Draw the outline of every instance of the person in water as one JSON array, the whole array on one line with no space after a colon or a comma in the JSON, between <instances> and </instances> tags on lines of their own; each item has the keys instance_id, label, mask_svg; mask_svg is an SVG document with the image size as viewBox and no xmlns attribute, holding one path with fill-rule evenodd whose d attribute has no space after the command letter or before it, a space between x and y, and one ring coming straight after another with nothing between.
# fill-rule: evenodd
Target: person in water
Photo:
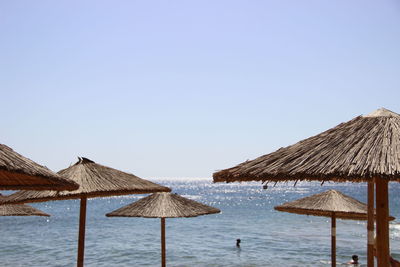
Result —
<instances>
[{"instance_id":1,"label":"person in water","mask_svg":"<svg viewBox=\"0 0 400 267\"><path fill-rule=\"evenodd\" d=\"M358 260L358 256L357 255L353 255L352 258L353 259L349 262L348 263L348 264L357 265L359 264Z\"/></svg>"},{"instance_id":2,"label":"person in water","mask_svg":"<svg viewBox=\"0 0 400 267\"><path fill-rule=\"evenodd\" d=\"M236 242L236 247L240 248L241 239L237 239Z\"/></svg>"}]
</instances>

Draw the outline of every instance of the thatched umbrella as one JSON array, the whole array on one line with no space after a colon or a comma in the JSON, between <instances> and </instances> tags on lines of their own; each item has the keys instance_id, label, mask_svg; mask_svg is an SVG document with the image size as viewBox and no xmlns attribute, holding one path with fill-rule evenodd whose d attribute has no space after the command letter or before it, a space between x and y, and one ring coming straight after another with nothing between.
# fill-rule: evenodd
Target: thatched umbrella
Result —
<instances>
[{"instance_id":1,"label":"thatched umbrella","mask_svg":"<svg viewBox=\"0 0 400 267\"><path fill-rule=\"evenodd\" d=\"M27 158L17 153L7 146L3 144L0 144L0 190L19 190L23 189L30 190L74 190L78 188L78 184L57 174Z\"/></svg>"},{"instance_id":2,"label":"thatched umbrella","mask_svg":"<svg viewBox=\"0 0 400 267\"><path fill-rule=\"evenodd\" d=\"M15 203L40 202L54 200L80 199L80 219L79 230L78 253L77 266L83 266L84 256L84 248L87 198L134 194L143 194L163 191L166 192L172 191L168 188L140 178L132 174L124 172L98 164L86 158L79 158L78 162L66 169L59 171L58 174L68 178L79 184L79 189L72 191L20 191L8 196L4 203Z\"/></svg>"},{"instance_id":3,"label":"thatched umbrella","mask_svg":"<svg viewBox=\"0 0 400 267\"><path fill-rule=\"evenodd\" d=\"M28 205L22 204L11 204L7 205L0 205L0 216L50 216L50 215L40 210ZM0 199L3 199L7 196L4 196L0 194Z\"/></svg>"},{"instance_id":4,"label":"thatched umbrella","mask_svg":"<svg viewBox=\"0 0 400 267\"><path fill-rule=\"evenodd\" d=\"M388 185L388 181L400 181L400 115L383 108L365 116L359 116L322 133L253 160L242 163L234 167L214 173L213 177L215 182L259 181L318 180L322 181L355 182L369 182L368 190L369 194L368 201L368 231L368 265L373 267L373 217L374 183L376 187L377 227L377 251L378 265L385 267L389 265Z\"/></svg>"},{"instance_id":5,"label":"thatched umbrella","mask_svg":"<svg viewBox=\"0 0 400 267\"><path fill-rule=\"evenodd\" d=\"M367 205L336 190L331 190L320 193L293 201L274 207L275 210L292 213L307 215L322 216L331 218L331 258L332 266L336 266L336 218L342 219L359 220L367 220L367 215L368 209ZM394 218L390 216L390 220L394 220Z\"/></svg>"},{"instance_id":6,"label":"thatched umbrella","mask_svg":"<svg viewBox=\"0 0 400 267\"><path fill-rule=\"evenodd\" d=\"M112 217L133 217L156 218L161 218L161 249L162 267L166 267L166 255L165 232L165 218L192 217L209 214L219 213L220 210L183 197L176 194L168 193L156 193L109 213L105 216Z\"/></svg>"}]
</instances>

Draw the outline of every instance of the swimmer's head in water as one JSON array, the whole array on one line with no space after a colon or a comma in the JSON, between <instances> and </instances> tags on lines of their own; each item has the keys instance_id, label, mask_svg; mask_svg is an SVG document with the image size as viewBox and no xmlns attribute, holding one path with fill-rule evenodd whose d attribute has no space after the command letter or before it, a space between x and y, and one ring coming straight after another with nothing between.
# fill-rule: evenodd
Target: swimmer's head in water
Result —
<instances>
[{"instance_id":1,"label":"swimmer's head in water","mask_svg":"<svg viewBox=\"0 0 400 267\"><path fill-rule=\"evenodd\" d=\"M242 240L238 239L236 241L236 245L239 246L241 241Z\"/></svg>"},{"instance_id":2,"label":"swimmer's head in water","mask_svg":"<svg viewBox=\"0 0 400 267\"><path fill-rule=\"evenodd\" d=\"M358 262L358 256L356 255L354 255L353 254L352 259L354 262Z\"/></svg>"}]
</instances>

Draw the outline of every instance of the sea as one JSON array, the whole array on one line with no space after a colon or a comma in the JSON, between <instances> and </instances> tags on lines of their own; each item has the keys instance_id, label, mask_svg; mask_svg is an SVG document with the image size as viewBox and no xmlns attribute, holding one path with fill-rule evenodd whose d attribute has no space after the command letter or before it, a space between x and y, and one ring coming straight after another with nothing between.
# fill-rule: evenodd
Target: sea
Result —
<instances>
[{"instance_id":1,"label":"sea","mask_svg":"<svg viewBox=\"0 0 400 267\"><path fill-rule=\"evenodd\" d=\"M331 245L330 240L330 218L293 214L274 210L274 206L331 189L338 190L363 202L367 201L367 185L363 183L326 183L309 182L269 184L266 190L260 182L230 183L213 183L210 178L192 178L182 179L166 178L153 181L172 188L173 192L188 198L220 209L222 213L191 218L166 219L167 266L184 267L213 267L310 266L330 266ZM76 266L79 211L79 200L66 200L30 204L52 215L49 217L2 217L0 225L0 266L29 266L36 267L67 266ZM138 218L106 217L105 214L138 200L147 195L131 195L124 196L88 199L85 250L85 266L95 267L128 266L160 266L160 219ZM340 266L351 260L353 254L358 255L362 266L366 266L367 231L365 221L337 220L337 265ZM390 239L391 253L394 258L400 259L400 219L396 219L390 223ZM400 183L389 183L390 215L400 218ZM241 248L236 248L236 239L241 239Z\"/></svg>"}]
</instances>

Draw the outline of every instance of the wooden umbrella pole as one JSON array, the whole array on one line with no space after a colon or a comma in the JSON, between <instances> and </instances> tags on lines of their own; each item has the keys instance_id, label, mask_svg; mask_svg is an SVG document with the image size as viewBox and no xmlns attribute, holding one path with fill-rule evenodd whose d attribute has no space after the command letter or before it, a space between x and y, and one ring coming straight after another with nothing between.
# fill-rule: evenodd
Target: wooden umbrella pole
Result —
<instances>
[{"instance_id":1,"label":"wooden umbrella pole","mask_svg":"<svg viewBox=\"0 0 400 267\"><path fill-rule=\"evenodd\" d=\"M86 214L87 198L85 197L81 197L80 204L80 213L79 230L78 249L78 253L77 266L79 267L83 267L84 257L85 230L86 218Z\"/></svg>"},{"instance_id":2,"label":"wooden umbrella pole","mask_svg":"<svg viewBox=\"0 0 400 267\"><path fill-rule=\"evenodd\" d=\"M388 195L388 181L383 179L376 179L376 214L377 220L376 218L377 248L377 261L378 267L385 267L390 266L389 257L389 227L388 218L389 214Z\"/></svg>"},{"instance_id":3,"label":"wooden umbrella pole","mask_svg":"<svg viewBox=\"0 0 400 267\"><path fill-rule=\"evenodd\" d=\"M336 215L333 211L331 219L331 257L332 267L336 267Z\"/></svg>"},{"instance_id":4,"label":"wooden umbrella pole","mask_svg":"<svg viewBox=\"0 0 400 267\"><path fill-rule=\"evenodd\" d=\"M368 215L367 227L368 237L367 235L368 240L367 251L367 266L370 267L374 267L374 181L370 181L369 183L368 181L368 211L367 215Z\"/></svg>"},{"instance_id":5,"label":"wooden umbrella pole","mask_svg":"<svg viewBox=\"0 0 400 267\"><path fill-rule=\"evenodd\" d=\"M162 267L166 267L166 250L165 233L165 218L161 218L161 249L162 263Z\"/></svg>"}]
</instances>

